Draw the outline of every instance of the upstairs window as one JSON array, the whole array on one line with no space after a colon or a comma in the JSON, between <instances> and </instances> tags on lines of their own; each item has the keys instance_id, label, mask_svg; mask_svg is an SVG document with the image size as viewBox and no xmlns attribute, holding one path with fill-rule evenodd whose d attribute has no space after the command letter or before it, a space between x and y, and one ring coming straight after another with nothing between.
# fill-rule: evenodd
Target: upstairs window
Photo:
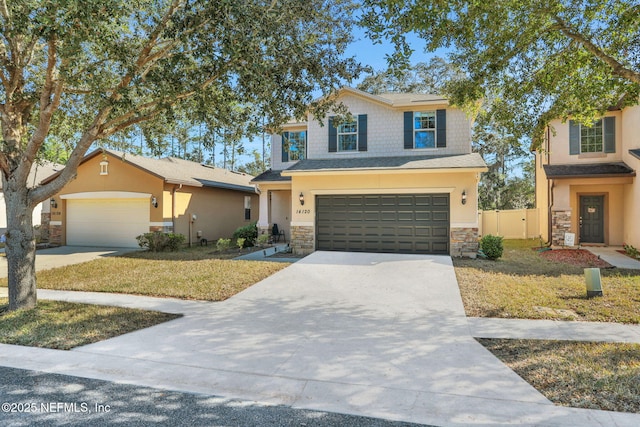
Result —
<instances>
[{"instance_id":1,"label":"upstairs window","mask_svg":"<svg viewBox=\"0 0 640 427\"><path fill-rule=\"evenodd\" d=\"M305 160L307 156L306 152L307 146L307 133L305 129L301 131L294 131L284 132L282 135L282 162L285 163L291 161Z\"/></svg>"},{"instance_id":2,"label":"upstairs window","mask_svg":"<svg viewBox=\"0 0 640 427\"><path fill-rule=\"evenodd\" d=\"M573 120L569 121L569 136L570 154L575 155L589 153L615 153L616 148L615 123L615 117L605 117L594 122L592 126L587 126Z\"/></svg>"},{"instance_id":3,"label":"upstairs window","mask_svg":"<svg viewBox=\"0 0 640 427\"><path fill-rule=\"evenodd\" d=\"M357 120L352 122L344 123L338 125L337 132L338 151L356 151L358 148L358 129Z\"/></svg>"},{"instance_id":4,"label":"upstairs window","mask_svg":"<svg viewBox=\"0 0 640 427\"><path fill-rule=\"evenodd\" d=\"M436 148L436 115L435 111L430 111L426 112L414 112L414 148Z\"/></svg>"}]
</instances>

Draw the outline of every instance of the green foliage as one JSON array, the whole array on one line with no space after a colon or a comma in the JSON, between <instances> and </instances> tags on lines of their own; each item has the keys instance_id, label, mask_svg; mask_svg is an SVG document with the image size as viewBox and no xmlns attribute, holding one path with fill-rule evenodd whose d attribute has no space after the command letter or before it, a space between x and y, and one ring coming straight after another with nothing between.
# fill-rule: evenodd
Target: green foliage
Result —
<instances>
[{"instance_id":1,"label":"green foliage","mask_svg":"<svg viewBox=\"0 0 640 427\"><path fill-rule=\"evenodd\" d=\"M270 238L271 237L267 234L262 234L258 236L257 241L259 244L264 245L268 243Z\"/></svg>"},{"instance_id":2,"label":"green foliage","mask_svg":"<svg viewBox=\"0 0 640 427\"><path fill-rule=\"evenodd\" d=\"M219 238L216 244L216 247L218 251L223 252L227 250L231 247L231 239L229 239Z\"/></svg>"},{"instance_id":3,"label":"green foliage","mask_svg":"<svg viewBox=\"0 0 640 427\"><path fill-rule=\"evenodd\" d=\"M256 240L258 236L258 230L256 224L257 223L254 223L241 227L235 230L232 237L235 239L243 238L244 247L249 247L254 246Z\"/></svg>"},{"instance_id":4,"label":"green foliage","mask_svg":"<svg viewBox=\"0 0 640 427\"><path fill-rule=\"evenodd\" d=\"M137 242L141 248L146 249L152 252L173 251L177 251L181 248L185 241L185 236L181 234L167 233L158 232L145 233L136 237Z\"/></svg>"},{"instance_id":5,"label":"green foliage","mask_svg":"<svg viewBox=\"0 0 640 427\"><path fill-rule=\"evenodd\" d=\"M612 106L620 107L637 103L640 87L640 11L636 0L621 0L578 2L563 0L537 1L503 0L431 2L426 0L364 0L363 22L373 39L389 38L398 50L391 62L397 66L407 65L412 51L405 38L407 33L416 33L425 41L428 51L456 46L449 56L451 63L460 64L467 77L447 88L447 94L455 105L473 105L479 100L490 100L489 107L515 136L531 136L536 146L542 142L547 125L551 119L572 117L586 123L603 114Z\"/></svg>"},{"instance_id":6,"label":"green foliage","mask_svg":"<svg viewBox=\"0 0 640 427\"><path fill-rule=\"evenodd\" d=\"M486 235L481 238L480 247L482 251L487 258L491 260L496 260L502 256L503 252L503 238L500 236Z\"/></svg>"},{"instance_id":7,"label":"green foliage","mask_svg":"<svg viewBox=\"0 0 640 427\"><path fill-rule=\"evenodd\" d=\"M236 239L236 244L240 250L241 249L244 248L245 243L246 239L241 237Z\"/></svg>"},{"instance_id":8,"label":"green foliage","mask_svg":"<svg viewBox=\"0 0 640 427\"><path fill-rule=\"evenodd\" d=\"M640 252L638 249L631 245L624 243L623 246L625 253L629 256L633 258L640 258Z\"/></svg>"}]
</instances>

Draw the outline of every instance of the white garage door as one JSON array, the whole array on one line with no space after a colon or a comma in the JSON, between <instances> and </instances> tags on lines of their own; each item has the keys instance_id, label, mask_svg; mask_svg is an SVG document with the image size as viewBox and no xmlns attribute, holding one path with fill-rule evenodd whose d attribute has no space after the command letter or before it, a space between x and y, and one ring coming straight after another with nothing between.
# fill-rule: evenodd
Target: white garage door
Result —
<instances>
[{"instance_id":1,"label":"white garage door","mask_svg":"<svg viewBox=\"0 0 640 427\"><path fill-rule=\"evenodd\" d=\"M88 246L133 247L138 247L135 237L149 231L150 206L148 199L76 199L67 201L67 245Z\"/></svg>"}]
</instances>

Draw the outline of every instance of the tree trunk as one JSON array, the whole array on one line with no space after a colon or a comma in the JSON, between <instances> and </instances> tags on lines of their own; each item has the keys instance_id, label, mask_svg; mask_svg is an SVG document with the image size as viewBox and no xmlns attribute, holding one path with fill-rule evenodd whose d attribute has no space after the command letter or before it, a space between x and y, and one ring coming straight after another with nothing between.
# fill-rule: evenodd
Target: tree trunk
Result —
<instances>
[{"instance_id":1,"label":"tree trunk","mask_svg":"<svg viewBox=\"0 0 640 427\"><path fill-rule=\"evenodd\" d=\"M35 307L37 302L36 291L35 259L36 251L32 217L33 207L28 205L27 198L28 191L26 188L18 189L10 187L4 189L6 207L7 221L6 244L5 248L8 267L8 278L9 310L14 310Z\"/></svg>"}]
</instances>

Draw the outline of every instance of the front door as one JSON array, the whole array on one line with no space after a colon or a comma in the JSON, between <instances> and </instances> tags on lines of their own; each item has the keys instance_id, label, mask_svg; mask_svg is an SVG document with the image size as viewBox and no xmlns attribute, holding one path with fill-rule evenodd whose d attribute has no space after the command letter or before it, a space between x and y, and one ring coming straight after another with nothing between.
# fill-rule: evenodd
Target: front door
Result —
<instances>
[{"instance_id":1,"label":"front door","mask_svg":"<svg viewBox=\"0 0 640 427\"><path fill-rule=\"evenodd\" d=\"M604 243L604 196L580 196L580 243Z\"/></svg>"}]
</instances>

